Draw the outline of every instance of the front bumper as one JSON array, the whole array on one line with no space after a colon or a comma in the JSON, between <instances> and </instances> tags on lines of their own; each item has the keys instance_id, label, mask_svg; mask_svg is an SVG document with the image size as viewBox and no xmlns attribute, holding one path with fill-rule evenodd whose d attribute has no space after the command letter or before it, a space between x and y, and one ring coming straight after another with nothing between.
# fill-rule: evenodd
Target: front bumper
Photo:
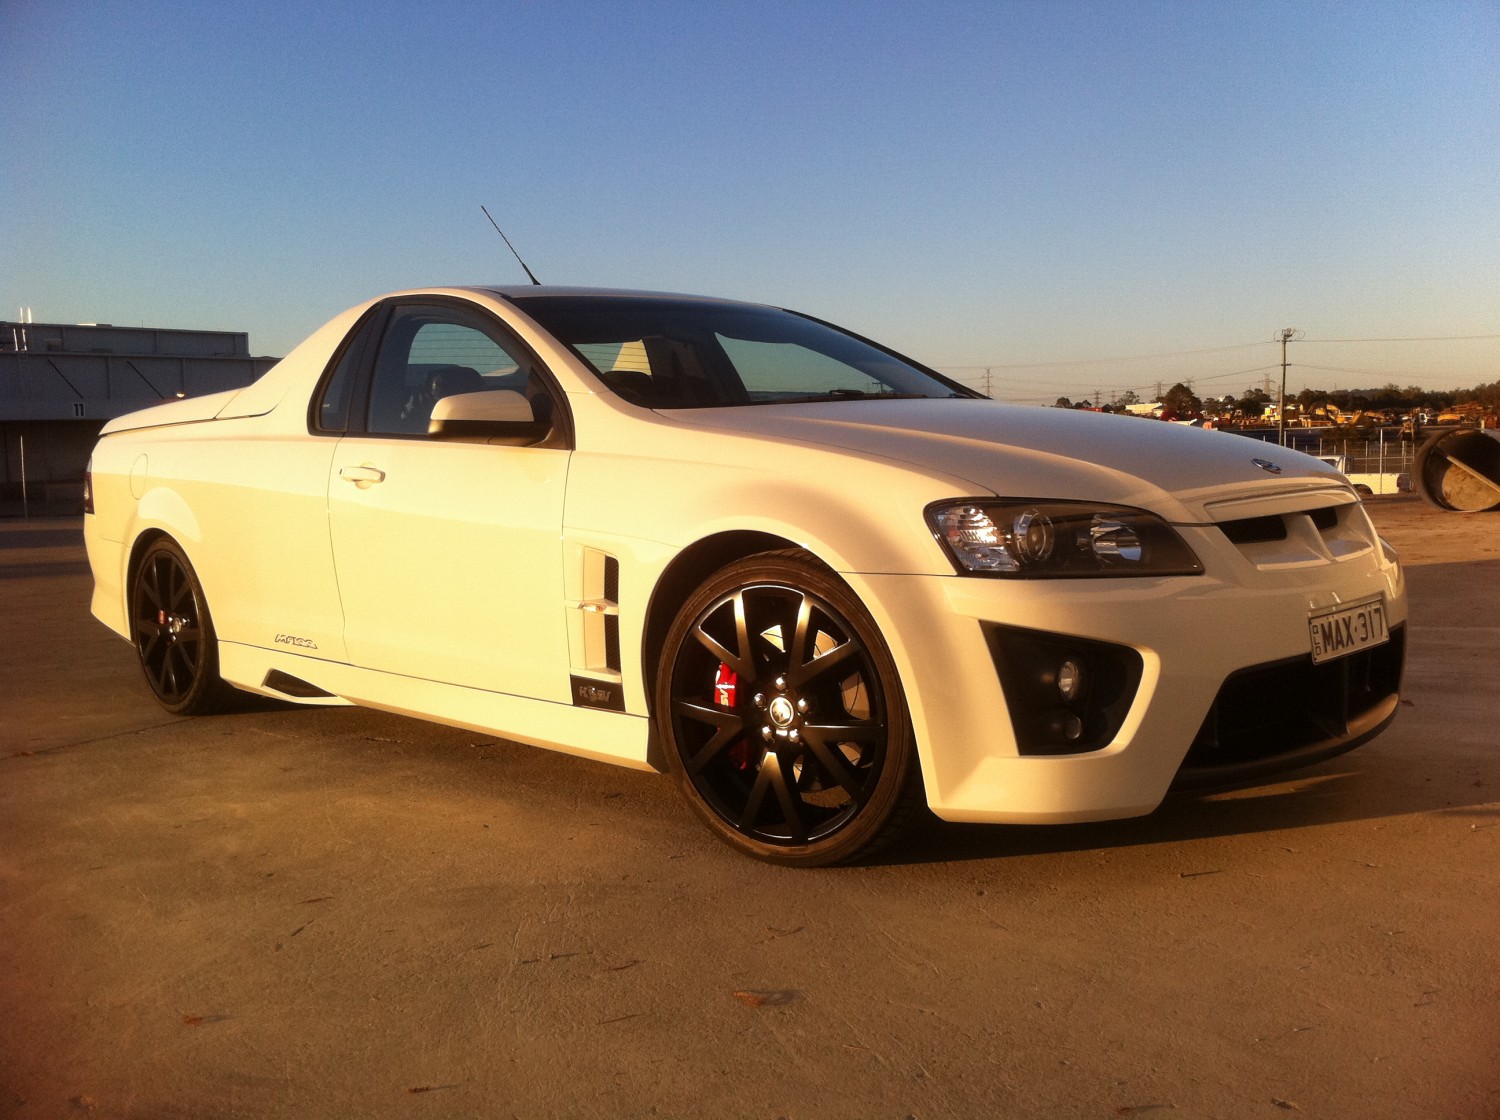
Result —
<instances>
[{"instance_id":1,"label":"front bumper","mask_svg":"<svg viewBox=\"0 0 1500 1120\"><path fill-rule=\"evenodd\" d=\"M1204 576L1151 579L1011 581L964 577L850 576L890 642L910 703L929 804L938 817L956 821L1058 823L1128 817L1151 812L1173 786L1229 784L1330 757L1375 735L1393 718L1397 703L1407 609L1402 571L1357 506L1343 512L1342 541L1357 530L1367 543L1306 563L1237 547L1216 526L1186 527L1182 533L1205 563ZM988 636L998 627L1014 627L1129 647L1140 656L1140 680L1117 732L1102 747L1077 753L1027 754L1019 746ZM1376 654L1357 653L1311 670L1308 615L1377 596L1384 602L1392 640ZM1260 705L1276 718L1259 718Z\"/></svg>"},{"instance_id":2,"label":"front bumper","mask_svg":"<svg viewBox=\"0 0 1500 1120\"><path fill-rule=\"evenodd\" d=\"M1406 627L1393 629L1388 642L1318 665L1307 655L1237 671L1223 684L1173 783L1173 790L1200 789L1247 783L1285 770L1310 765L1353 749L1380 733L1395 718L1405 657Z\"/></svg>"}]
</instances>

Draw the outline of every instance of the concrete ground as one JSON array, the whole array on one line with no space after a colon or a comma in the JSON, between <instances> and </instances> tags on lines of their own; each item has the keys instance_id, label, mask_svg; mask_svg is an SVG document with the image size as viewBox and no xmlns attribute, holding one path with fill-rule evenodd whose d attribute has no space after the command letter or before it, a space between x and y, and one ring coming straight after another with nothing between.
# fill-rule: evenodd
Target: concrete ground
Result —
<instances>
[{"instance_id":1,"label":"concrete ground","mask_svg":"<svg viewBox=\"0 0 1500 1120\"><path fill-rule=\"evenodd\" d=\"M88 617L89 582L76 521L0 525L0 1117L283 1117L1181 1117L1500 1118L1500 553L1500 514L1443 514L1407 497L1371 500L1373 517L1406 558L1414 608L1405 706L1391 731L1354 753L1254 791L1171 800L1151 817L1103 825L1036 828L932 825L876 865L821 871L780 870L735 856L691 820L665 780L377 713L257 706L200 721L169 718L150 701L128 646Z\"/></svg>"}]
</instances>

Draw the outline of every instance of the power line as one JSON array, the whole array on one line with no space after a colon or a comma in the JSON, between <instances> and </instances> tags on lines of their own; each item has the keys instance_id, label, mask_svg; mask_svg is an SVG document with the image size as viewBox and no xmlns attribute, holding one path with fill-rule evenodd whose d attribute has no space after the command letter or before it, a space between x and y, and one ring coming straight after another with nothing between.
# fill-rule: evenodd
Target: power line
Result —
<instances>
[{"instance_id":1,"label":"power line","mask_svg":"<svg viewBox=\"0 0 1500 1120\"><path fill-rule=\"evenodd\" d=\"M996 380L996 387L1037 391L1054 391L1066 386L1066 382L1054 380L1050 381L1033 381L1028 379L1016 380L1006 378ZM1213 374L1197 375L1191 379L1196 382L1203 382L1254 375L1279 368L1279 364L1260 366ZM1149 391L1154 392L1157 382L1135 385L1127 385L1117 390L1117 396L1128 390L1143 393ZM972 382L978 378L972 377L959 377L958 380Z\"/></svg>"},{"instance_id":2,"label":"power line","mask_svg":"<svg viewBox=\"0 0 1500 1120\"><path fill-rule=\"evenodd\" d=\"M1028 363L990 363L986 365L955 365L941 367L951 369L1035 369L1104 364L1229 351L1269 345L1265 342L1251 343L1205 348L1182 350L1131 356Z\"/></svg>"},{"instance_id":3,"label":"power line","mask_svg":"<svg viewBox=\"0 0 1500 1120\"><path fill-rule=\"evenodd\" d=\"M1202 375L1195 377L1195 381L1207 381L1262 373L1280 367L1276 365L1265 365L1257 367L1225 373Z\"/></svg>"},{"instance_id":4,"label":"power line","mask_svg":"<svg viewBox=\"0 0 1500 1120\"><path fill-rule=\"evenodd\" d=\"M1465 336L1438 336L1352 339L1348 338L1306 338L1301 341L1325 343L1385 343L1408 342L1455 341L1489 340L1500 339L1500 334L1482 334Z\"/></svg>"},{"instance_id":5,"label":"power line","mask_svg":"<svg viewBox=\"0 0 1500 1120\"><path fill-rule=\"evenodd\" d=\"M1306 364L1296 364L1294 368L1327 372L1344 373L1373 378L1380 377L1390 378L1399 377L1434 380L1440 377L1452 377L1439 372L1427 371L1394 370L1390 369L1377 370L1343 367L1334 367Z\"/></svg>"},{"instance_id":6,"label":"power line","mask_svg":"<svg viewBox=\"0 0 1500 1120\"><path fill-rule=\"evenodd\" d=\"M940 368L952 370L1015 370L1061 368L1138 361L1232 351L1279 344L1279 335L1268 341L1125 356L1024 363L993 363L962 365L938 364ZM1297 340L1303 342L1333 344L1480 341L1500 339L1500 334L1479 334L1463 336L1421 336L1378 338L1304 338Z\"/></svg>"},{"instance_id":7,"label":"power line","mask_svg":"<svg viewBox=\"0 0 1500 1120\"><path fill-rule=\"evenodd\" d=\"M983 365L940 366L956 380L980 387L989 396L1014 402L1050 403L1058 393L1083 398L1099 391L1087 382L1098 382L1086 372L1094 367L1142 361L1247 350L1284 341L1281 332L1268 341L1114 357L1025 363L987 363ZM1326 372L1389 382L1397 379L1427 386L1463 379L1464 374L1427 370L1338 367L1286 361L1283 371L1294 369L1301 373ZM1500 340L1500 334L1478 334L1462 336L1423 336L1371 338L1291 338L1286 341L1339 344L1432 343ZM1272 372L1280 363L1222 372L1196 373L1195 380L1202 383L1265 375L1267 393ZM1153 383L1112 390L1113 400L1129 391L1144 397L1153 392ZM1013 376L1033 370L1031 376Z\"/></svg>"}]
</instances>

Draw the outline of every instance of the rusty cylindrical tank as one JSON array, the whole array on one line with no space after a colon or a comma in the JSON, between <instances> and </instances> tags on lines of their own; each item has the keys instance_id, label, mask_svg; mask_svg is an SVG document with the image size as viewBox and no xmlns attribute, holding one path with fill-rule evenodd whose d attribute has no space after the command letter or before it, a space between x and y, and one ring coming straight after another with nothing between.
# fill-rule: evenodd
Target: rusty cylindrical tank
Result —
<instances>
[{"instance_id":1,"label":"rusty cylindrical tank","mask_svg":"<svg viewBox=\"0 0 1500 1120\"><path fill-rule=\"evenodd\" d=\"M1419 449L1415 458L1413 473L1418 491L1430 503L1442 509L1463 512L1475 512L1500 509L1500 431L1463 429L1436 434Z\"/></svg>"}]
</instances>

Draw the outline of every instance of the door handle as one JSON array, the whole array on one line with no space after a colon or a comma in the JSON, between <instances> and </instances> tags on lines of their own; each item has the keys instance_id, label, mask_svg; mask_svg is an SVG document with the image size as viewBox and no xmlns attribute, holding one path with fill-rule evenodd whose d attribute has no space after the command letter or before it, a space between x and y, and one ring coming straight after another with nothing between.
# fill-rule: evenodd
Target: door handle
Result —
<instances>
[{"instance_id":1,"label":"door handle","mask_svg":"<svg viewBox=\"0 0 1500 1120\"><path fill-rule=\"evenodd\" d=\"M340 477L355 484L358 488L365 489L384 480L385 476L384 472L376 468L368 466L343 466L339 471Z\"/></svg>"}]
</instances>

